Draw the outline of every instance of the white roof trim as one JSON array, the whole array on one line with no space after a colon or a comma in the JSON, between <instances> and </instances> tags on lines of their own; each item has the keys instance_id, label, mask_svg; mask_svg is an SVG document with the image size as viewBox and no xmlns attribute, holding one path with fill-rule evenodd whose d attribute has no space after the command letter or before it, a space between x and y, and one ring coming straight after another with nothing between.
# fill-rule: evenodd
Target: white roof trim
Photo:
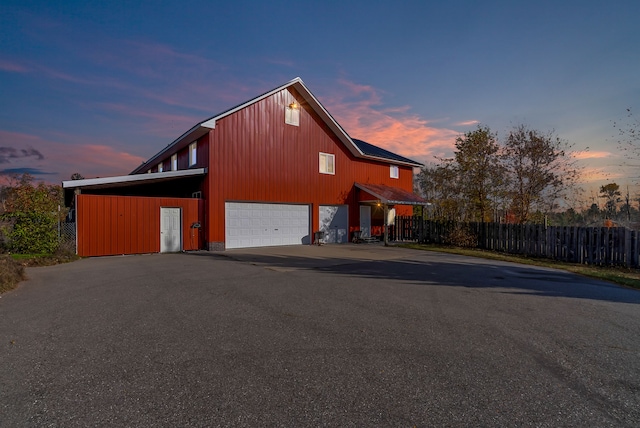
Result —
<instances>
[{"instance_id":1,"label":"white roof trim","mask_svg":"<svg viewBox=\"0 0 640 428\"><path fill-rule=\"evenodd\" d=\"M62 181L62 188L78 188L94 186L99 186L139 182L152 181L160 179L180 178L183 177L203 175L207 173L207 168L198 168L195 169L172 171L157 173L138 174L122 176L118 176L99 178L76 180Z\"/></svg>"},{"instance_id":2,"label":"white roof trim","mask_svg":"<svg viewBox=\"0 0 640 428\"><path fill-rule=\"evenodd\" d=\"M213 119L210 119L201 123L201 126L204 127L211 129L215 129L216 122L216 118L211 118Z\"/></svg>"},{"instance_id":3,"label":"white roof trim","mask_svg":"<svg viewBox=\"0 0 640 428\"><path fill-rule=\"evenodd\" d=\"M361 151L342 127L337 122L307 87L299 77L290 82L292 85L296 83L305 90L300 92L307 102L313 101L314 110L318 113L334 132L349 149L352 153L358 157L369 157ZM310 99L304 95L309 95Z\"/></svg>"}]
</instances>

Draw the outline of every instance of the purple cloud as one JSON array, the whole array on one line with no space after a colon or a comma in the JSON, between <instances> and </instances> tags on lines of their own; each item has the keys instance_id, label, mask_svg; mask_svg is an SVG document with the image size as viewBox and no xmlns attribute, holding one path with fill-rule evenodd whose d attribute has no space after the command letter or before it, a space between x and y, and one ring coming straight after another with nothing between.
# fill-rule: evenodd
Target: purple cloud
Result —
<instances>
[{"instance_id":1,"label":"purple cloud","mask_svg":"<svg viewBox=\"0 0 640 428\"><path fill-rule=\"evenodd\" d=\"M17 149L13 147L0 146L0 164L6 163L10 163L12 159L24 158L29 157L34 157L38 160L45 159L41 152L31 147L24 149Z\"/></svg>"}]
</instances>

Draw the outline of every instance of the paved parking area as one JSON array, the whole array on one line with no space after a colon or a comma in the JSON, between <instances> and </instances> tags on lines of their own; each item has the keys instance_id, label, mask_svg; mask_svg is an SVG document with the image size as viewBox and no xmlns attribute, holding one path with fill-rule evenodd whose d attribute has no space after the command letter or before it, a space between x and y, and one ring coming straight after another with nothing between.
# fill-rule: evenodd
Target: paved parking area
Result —
<instances>
[{"instance_id":1,"label":"paved parking area","mask_svg":"<svg viewBox=\"0 0 640 428\"><path fill-rule=\"evenodd\" d=\"M0 426L551 426L639 426L640 413L640 293L554 270L376 245L329 245L202 253L93 258L58 266L28 269L29 280L0 298Z\"/></svg>"}]
</instances>

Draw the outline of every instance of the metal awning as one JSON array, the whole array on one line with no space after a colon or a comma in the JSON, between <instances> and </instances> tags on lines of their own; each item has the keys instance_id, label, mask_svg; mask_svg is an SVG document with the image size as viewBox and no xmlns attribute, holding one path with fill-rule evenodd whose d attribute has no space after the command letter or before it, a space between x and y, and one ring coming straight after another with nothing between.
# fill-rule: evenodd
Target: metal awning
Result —
<instances>
[{"instance_id":1,"label":"metal awning","mask_svg":"<svg viewBox=\"0 0 640 428\"><path fill-rule=\"evenodd\" d=\"M369 194L381 203L388 205L428 205L428 202L419 196L411 192L395 187L385 185L365 184L355 182L354 185L359 189Z\"/></svg>"},{"instance_id":2,"label":"metal awning","mask_svg":"<svg viewBox=\"0 0 640 428\"><path fill-rule=\"evenodd\" d=\"M182 183L184 180L197 179L207 174L207 168L193 168L193 169L163 172L157 173L135 174L123 176L117 176L63 181L62 185L64 193L65 205L70 206L74 194L82 193L119 194L123 195L136 193L135 189L148 189L154 186L170 186L176 183Z\"/></svg>"},{"instance_id":3,"label":"metal awning","mask_svg":"<svg viewBox=\"0 0 640 428\"><path fill-rule=\"evenodd\" d=\"M163 172L157 173L139 174L87 179L63 181L62 184L63 189L99 189L113 187L119 187L132 186L142 184L148 184L188 177L197 176L204 176L207 172L207 168L197 168L195 169Z\"/></svg>"}]
</instances>

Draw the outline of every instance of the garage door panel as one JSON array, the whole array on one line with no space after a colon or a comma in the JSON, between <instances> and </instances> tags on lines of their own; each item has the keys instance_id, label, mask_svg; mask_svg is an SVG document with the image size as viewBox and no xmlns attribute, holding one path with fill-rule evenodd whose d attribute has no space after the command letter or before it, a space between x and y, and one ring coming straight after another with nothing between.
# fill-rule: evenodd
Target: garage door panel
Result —
<instances>
[{"instance_id":1,"label":"garage door panel","mask_svg":"<svg viewBox=\"0 0 640 428\"><path fill-rule=\"evenodd\" d=\"M242 203L230 202L225 204L225 218L226 248L260 247L265 246L291 245L309 243L310 218L308 205L273 204L255 203Z\"/></svg>"}]
</instances>

